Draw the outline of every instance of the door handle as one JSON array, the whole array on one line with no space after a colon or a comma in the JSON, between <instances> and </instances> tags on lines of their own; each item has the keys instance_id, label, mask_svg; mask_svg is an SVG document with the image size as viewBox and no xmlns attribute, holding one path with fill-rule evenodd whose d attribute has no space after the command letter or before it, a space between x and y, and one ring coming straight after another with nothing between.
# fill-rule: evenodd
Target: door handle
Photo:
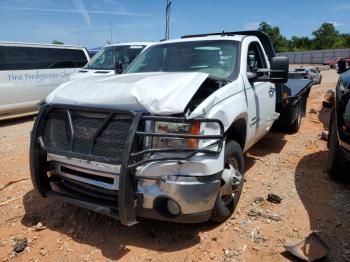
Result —
<instances>
[{"instance_id":1,"label":"door handle","mask_svg":"<svg viewBox=\"0 0 350 262\"><path fill-rule=\"evenodd\" d=\"M269 95L272 96L273 96L273 95L275 91L275 87L271 86L269 89Z\"/></svg>"}]
</instances>

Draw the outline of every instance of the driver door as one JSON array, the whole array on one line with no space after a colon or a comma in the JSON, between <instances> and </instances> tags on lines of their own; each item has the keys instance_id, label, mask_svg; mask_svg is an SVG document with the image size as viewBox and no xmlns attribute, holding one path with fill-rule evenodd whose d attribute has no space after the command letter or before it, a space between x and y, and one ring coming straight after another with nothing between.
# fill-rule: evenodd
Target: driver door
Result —
<instances>
[{"instance_id":1,"label":"driver door","mask_svg":"<svg viewBox=\"0 0 350 262\"><path fill-rule=\"evenodd\" d=\"M276 103L276 97L275 86L273 83L269 82L249 81L251 87L254 91L256 106L256 116L257 133L259 138L265 135L270 129L273 123L277 118L278 116L275 111ZM258 69L264 68L268 68L268 63L264 54L263 50L258 42L251 42L248 47L247 60L247 72L257 73L257 78L269 73L259 73Z\"/></svg>"}]
</instances>

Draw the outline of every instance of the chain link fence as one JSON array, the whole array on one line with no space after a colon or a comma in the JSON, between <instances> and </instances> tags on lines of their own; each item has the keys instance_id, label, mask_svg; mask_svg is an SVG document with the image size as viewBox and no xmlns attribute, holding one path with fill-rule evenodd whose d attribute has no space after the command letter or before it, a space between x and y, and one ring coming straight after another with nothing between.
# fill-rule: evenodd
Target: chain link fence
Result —
<instances>
[{"instance_id":1,"label":"chain link fence","mask_svg":"<svg viewBox=\"0 0 350 262\"><path fill-rule=\"evenodd\" d=\"M350 48L346 48L348 49L334 49L318 50L308 51L292 52L288 52L278 53L277 55L281 56L285 56L289 58L289 62L292 64L322 64L327 61L332 60L339 57L345 57L350 56Z\"/></svg>"}]
</instances>

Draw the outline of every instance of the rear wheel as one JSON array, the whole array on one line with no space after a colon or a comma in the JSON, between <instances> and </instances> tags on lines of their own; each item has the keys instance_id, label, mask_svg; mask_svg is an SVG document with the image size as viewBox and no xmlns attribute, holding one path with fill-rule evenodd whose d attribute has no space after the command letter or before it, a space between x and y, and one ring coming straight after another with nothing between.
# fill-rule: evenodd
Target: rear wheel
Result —
<instances>
[{"instance_id":1,"label":"rear wheel","mask_svg":"<svg viewBox=\"0 0 350 262\"><path fill-rule=\"evenodd\" d=\"M221 180L221 186L212 213L211 220L216 222L221 223L228 219L231 216L235 209L239 200L244 180L244 160L242 150L240 146L237 142L233 141L228 141L225 147L225 162Z\"/></svg>"},{"instance_id":2,"label":"rear wheel","mask_svg":"<svg viewBox=\"0 0 350 262\"><path fill-rule=\"evenodd\" d=\"M299 130L301 125L302 113L303 109L302 111L303 106L302 105L302 101L299 101L299 102L296 109L296 120L292 123L290 127L288 128L290 132L295 133L297 133Z\"/></svg>"},{"instance_id":3,"label":"rear wheel","mask_svg":"<svg viewBox=\"0 0 350 262\"><path fill-rule=\"evenodd\" d=\"M339 179L344 179L346 175L346 167L348 164L339 146L339 142L338 140L336 123L335 119L333 119L330 124L329 135L329 144L328 165L328 172L330 176L334 179L341 180Z\"/></svg>"}]
</instances>

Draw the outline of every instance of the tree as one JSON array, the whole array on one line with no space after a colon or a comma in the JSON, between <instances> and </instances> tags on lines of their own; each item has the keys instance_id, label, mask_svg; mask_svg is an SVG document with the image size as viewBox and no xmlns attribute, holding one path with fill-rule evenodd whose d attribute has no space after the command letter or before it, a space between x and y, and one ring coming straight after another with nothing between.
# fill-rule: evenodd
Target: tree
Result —
<instances>
[{"instance_id":1,"label":"tree","mask_svg":"<svg viewBox=\"0 0 350 262\"><path fill-rule=\"evenodd\" d=\"M289 42L289 50L292 51L304 51L312 49L313 42L312 41L312 40L307 37L301 37L293 36Z\"/></svg>"},{"instance_id":2,"label":"tree","mask_svg":"<svg viewBox=\"0 0 350 262\"><path fill-rule=\"evenodd\" d=\"M341 34L335 29L335 25L332 23L323 23L316 31L312 32L313 38L293 36L290 40L281 35L280 30L278 26L272 26L265 22L260 22L258 30L265 32L271 39L273 43L276 52L297 51L318 50L336 48L350 48L350 34Z\"/></svg>"},{"instance_id":3,"label":"tree","mask_svg":"<svg viewBox=\"0 0 350 262\"><path fill-rule=\"evenodd\" d=\"M339 38L340 36L339 31L336 30L334 24L332 23L323 23L320 28L312 33L314 37L313 46L314 49L327 49L334 48L338 45L339 47L339 43L341 46L341 41Z\"/></svg>"},{"instance_id":4,"label":"tree","mask_svg":"<svg viewBox=\"0 0 350 262\"><path fill-rule=\"evenodd\" d=\"M288 40L284 37L281 35L279 27L269 25L266 21L259 23L259 27L258 30L263 32L267 34L270 38L272 41L276 52L281 52L288 51Z\"/></svg>"},{"instance_id":5,"label":"tree","mask_svg":"<svg viewBox=\"0 0 350 262\"><path fill-rule=\"evenodd\" d=\"M53 39L52 44L62 45L65 43L63 42L58 40L54 40Z\"/></svg>"},{"instance_id":6,"label":"tree","mask_svg":"<svg viewBox=\"0 0 350 262\"><path fill-rule=\"evenodd\" d=\"M342 34L342 38L343 38L345 43L345 47L350 47L350 34Z\"/></svg>"}]
</instances>

